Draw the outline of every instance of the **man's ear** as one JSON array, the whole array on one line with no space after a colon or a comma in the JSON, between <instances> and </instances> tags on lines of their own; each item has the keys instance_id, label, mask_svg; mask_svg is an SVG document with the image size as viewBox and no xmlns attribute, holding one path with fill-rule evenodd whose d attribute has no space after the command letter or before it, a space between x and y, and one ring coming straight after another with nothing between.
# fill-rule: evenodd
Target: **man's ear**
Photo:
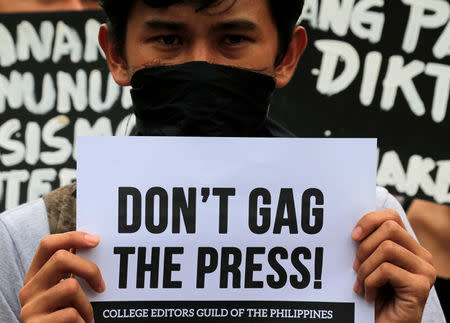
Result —
<instances>
[{"instance_id":1,"label":"man's ear","mask_svg":"<svg viewBox=\"0 0 450 323\"><path fill-rule=\"evenodd\" d=\"M296 27L294 32L293 37L288 47L288 49L281 63L276 67L275 72L276 87L281 88L287 85L293 76L301 56L306 48L308 41L306 31L302 26Z\"/></svg>"},{"instance_id":2,"label":"man's ear","mask_svg":"<svg viewBox=\"0 0 450 323\"><path fill-rule=\"evenodd\" d=\"M121 52L119 47L109 34L108 25L103 23L100 28L98 38L99 43L105 54L109 68L116 83L121 86L126 86L130 85L130 77L128 71L128 66L126 61Z\"/></svg>"}]
</instances>

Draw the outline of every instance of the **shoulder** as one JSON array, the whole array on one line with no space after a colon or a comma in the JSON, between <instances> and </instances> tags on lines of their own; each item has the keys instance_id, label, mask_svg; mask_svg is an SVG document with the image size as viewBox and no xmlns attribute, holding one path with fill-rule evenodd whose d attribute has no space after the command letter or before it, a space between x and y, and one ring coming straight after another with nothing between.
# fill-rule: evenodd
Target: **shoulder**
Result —
<instances>
[{"instance_id":1,"label":"shoulder","mask_svg":"<svg viewBox=\"0 0 450 323\"><path fill-rule=\"evenodd\" d=\"M296 137L293 133L276 121L270 118L269 117L266 121L266 129L270 135L270 136L277 137L287 138Z\"/></svg>"},{"instance_id":2,"label":"shoulder","mask_svg":"<svg viewBox=\"0 0 450 323\"><path fill-rule=\"evenodd\" d=\"M17 297L22 287L24 278L34 256L36 250L42 238L49 234L49 230L45 205L43 199L34 201L0 214L0 246L1 250L0 273L0 322L19 322L20 305Z\"/></svg>"},{"instance_id":3,"label":"shoulder","mask_svg":"<svg viewBox=\"0 0 450 323\"><path fill-rule=\"evenodd\" d=\"M60 233L74 230L76 213L75 206L76 202L75 199L76 183L58 189L48 194L42 198L25 204L0 214L0 248L9 245L14 246L16 255L22 263L24 269L26 270L30 264L33 256L42 238L52 233Z\"/></svg>"},{"instance_id":4,"label":"shoulder","mask_svg":"<svg viewBox=\"0 0 450 323\"><path fill-rule=\"evenodd\" d=\"M0 214L0 226L2 231L0 237L1 248L2 247L9 242L15 247L15 251L25 269L26 270L31 262L31 260L40 241L43 237L49 234L49 227L46 209L43 199L38 199L38 200L25 204Z\"/></svg>"},{"instance_id":5,"label":"shoulder","mask_svg":"<svg viewBox=\"0 0 450 323\"><path fill-rule=\"evenodd\" d=\"M403 215L399 213L404 213L404 211L401 205L394 196L390 194L386 188L381 187L377 187L376 190L376 206L377 210L390 209L392 209L396 211L401 215Z\"/></svg>"},{"instance_id":6,"label":"shoulder","mask_svg":"<svg viewBox=\"0 0 450 323\"><path fill-rule=\"evenodd\" d=\"M51 234L60 233L64 233L70 231L74 231L76 228L76 182L60 188L48 194L43 197L47 211L49 225Z\"/></svg>"}]
</instances>

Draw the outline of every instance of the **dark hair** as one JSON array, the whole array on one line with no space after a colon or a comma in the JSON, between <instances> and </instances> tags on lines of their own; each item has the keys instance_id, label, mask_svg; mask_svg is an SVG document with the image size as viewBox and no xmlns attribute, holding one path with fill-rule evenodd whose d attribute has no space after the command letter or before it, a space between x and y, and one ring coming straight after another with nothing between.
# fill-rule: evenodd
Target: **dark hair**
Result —
<instances>
[{"instance_id":1,"label":"dark hair","mask_svg":"<svg viewBox=\"0 0 450 323\"><path fill-rule=\"evenodd\" d=\"M278 55L275 64L278 65L282 60L288 48L289 44L292 39L293 32L302 10L303 6L304 0L268 0L273 17L277 28L279 43ZM125 42L127 20L132 6L137 0L99 0L108 18L108 22L110 29L111 35L118 44L120 49L123 50ZM138 0L144 2L151 7L159 8L166 7L182 2L189 2L199 6L197 11L219 4L225 0ZM234 0L234 4L238 0Z\"/></svg>"}]
</instances>

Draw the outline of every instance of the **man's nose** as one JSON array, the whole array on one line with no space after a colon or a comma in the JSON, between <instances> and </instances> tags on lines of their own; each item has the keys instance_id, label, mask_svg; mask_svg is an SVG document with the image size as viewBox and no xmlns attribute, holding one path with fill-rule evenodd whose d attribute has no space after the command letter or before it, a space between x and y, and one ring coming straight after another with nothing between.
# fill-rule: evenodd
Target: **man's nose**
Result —
<instances>
[{"instance_id":1,"label":"man's nose","mask_svg":"<svg viewBox=\"0 0 450 323\"><path fill-rule=\"evenodd\" d=\"M191 61L203 61L211 63L214 63L217 58L213 47L205 41L199 41L195 43L194 43L189 51L189 55L188 60Z\"/></svg>"},{"instance_id":2,"label":"man's nose","mask_svg":"<svg viewBox=\"0 0 450 323\"><path fill-rule=\"evenodd\" d=\"M65 5L67 10L83 10L84 8L84 2L86 1L80 0L65 0L64 6Z\"/></svg>"}]
</instances>

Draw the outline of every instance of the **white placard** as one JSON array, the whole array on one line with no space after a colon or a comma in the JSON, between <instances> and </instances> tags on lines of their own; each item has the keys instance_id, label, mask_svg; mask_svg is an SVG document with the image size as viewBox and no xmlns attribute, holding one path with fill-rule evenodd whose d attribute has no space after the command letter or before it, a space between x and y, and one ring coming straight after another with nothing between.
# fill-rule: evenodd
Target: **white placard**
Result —
<instances>
[{"instance_id":1,"label":"white placard","mask_svg":"<svg viewBox=\"0 0 450 323\"><path fill-rule=\"evenodd\" d=\"M131 318L165 318L173 321L199 319L207 314L205 308L218 308L211 317L270 322L283 318L324 319L330 322L349 322L354 312L354 322L373 322L373 307L352 291L356 276L352 268L357 245L350 238L353 227L363 215L375 210L376 139L281 139L146 137L80 137L78 141L77 230L99 235L102 243L95 249L77 253L100 266L108 290L102 294L95 294L84 284L97 315L108 322L111 317Z\"/></svg>"}]
</instances>

